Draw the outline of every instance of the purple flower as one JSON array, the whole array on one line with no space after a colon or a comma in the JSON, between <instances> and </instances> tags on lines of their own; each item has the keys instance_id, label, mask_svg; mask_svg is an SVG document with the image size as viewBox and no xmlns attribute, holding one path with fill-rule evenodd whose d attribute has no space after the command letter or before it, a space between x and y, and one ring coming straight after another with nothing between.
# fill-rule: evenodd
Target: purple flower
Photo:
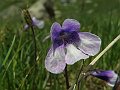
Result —
<instances>
[{"instance_id":1,"label":"purple flower","mask_svg":"<svg viewBox=\"0 0 120 90\"><path fill-rule=\"evenodd\" d=\"M35 17L32 17L32 22L33 26L35 26L39 28L40 29L42 29L44 26L44 21L36 19ZM24 26L25 31L26 30L31 27L27 24Z\"/></svg>"},{"instance_id":2,"label":"purple flower","mask_svg":"<svg viewBox=\"0 0 120 90\"><path fill-rule=\"evenodd\" d=\"M100 49L101 41L99 37L95 35L88 32L79 32L80 27L80 23L76 20L72 19L67 19L63 22L62 27L59 23L55 22L51 27L51 39L53 43L46 57L45 62L45 66L47 70L53 73L59 73L63 72L64 68L65 68L66 64L72 65L73 64L81 59L86 59L90 56L93 56L98 53Z\"/></svg>"},{"instance_id":3,"label":"purple flower","mask_svg":"<svg viewBox=\"0 0 120 90\"><path fill-rule=\"evenodd\" d=\"M114 71L110 70L93 70L90 74L93 76L103 80L107 82L108 85L113 87L115 85L116 81L118 78L118 73L117 75Z\"/></svg>"}]
</instances>

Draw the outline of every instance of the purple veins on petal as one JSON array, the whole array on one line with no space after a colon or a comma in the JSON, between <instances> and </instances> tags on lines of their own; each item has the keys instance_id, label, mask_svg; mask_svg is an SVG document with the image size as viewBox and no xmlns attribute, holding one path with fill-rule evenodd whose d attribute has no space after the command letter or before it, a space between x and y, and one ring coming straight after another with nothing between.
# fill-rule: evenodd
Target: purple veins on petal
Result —
<instances>
[{"instance_id":1,"label":"purple veins on petal","mask_svg":"<svg viewBox=\"0 0 120 90\"><path fill-rule=\"evenodd\" d=\"M66 40L65 44L69 44L73 43L80 42L80 40L78 32L72 31L74 32L69 32L68 35L69 33L68 38L65 38L65 42Z\"/></svg>"},{"instance_id":2,"label":"purple veins on petal","mask_svg":"<svg viewBox=\"0 0 120 90\"><path fill-rule=\"evenodd\" d=\"M110 70L93 70L90 74L93 76L103 80L107 82L108 85L113 87L115 84L118 77L118 73L117 75L114 71Z\"/></svg>"},{"instance_id":3,"label":"purple veins on petal","mask_svg":"<svg viewBox=\"0 0 120 90\"><path fill-rule=\"evenodd\" d=\"M45 66L47 70L51 72L56 74L59 73L63 72L64 69L66 65L65 60L64 61L65 56L64 47L63 49L64 46L63 45L61 46L57 48L56 48L55 52L51 46L51 48L48 53L45 60Z\"/></svg>"},{"instance_id":4,"label":"purple veins on petal","mask_svg":"<svg viewBox=\"0 0 120 90\"><path fill-rule=\"evenodd\" d=\"M73 64L81 59L86 59L90 56L83 54L85 53L83 53L73 45L71 44L70 44L66 46L66 50L67 50L65 58L66 63L69 64Z\"/></svg>"},{"instance_id":5,"label":"purple veins on petal","mask_svg":"<svg viewBox=\"0 0 120 90\"><path fill-rule=\"evenodd\" d=\"M79 35L81 41L78 46L79 49L85 53L91 56L93 56L97 54L100 50L101 43L101 39L97 36L91 33L87 32L80 32Z\"/></svg>"}]
</instances>

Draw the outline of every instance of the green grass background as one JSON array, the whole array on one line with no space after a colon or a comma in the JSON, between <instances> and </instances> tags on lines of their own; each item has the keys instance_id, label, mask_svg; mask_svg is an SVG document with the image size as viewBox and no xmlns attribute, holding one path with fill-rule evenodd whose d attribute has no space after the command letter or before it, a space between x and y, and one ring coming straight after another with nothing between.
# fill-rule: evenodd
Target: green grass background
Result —
<instances>
[{"instance_id":1,"label":"green grass background","mask_svg":"<svg viewBox=\"0 0 120 90\"><path fill-rule=\"evenodd\" d=\"M51 26L53 22L51 20L47 19L45 21L45 25L44 29L38 30L40 29L35 28L35 31L37 43L37 58L38 62L37 63L38 65L37 72L35 71L34 62L34 50L33 43L32 34L30 30L26 31L27 32L23 31L23 25L25 24L24 19L20 13L19 15L12 16L6 19L4 19L0 17L0 90L54 90L65 90L65 83L64 74L62 73L57 75L49 73L45 68L44 63L45 58L51 44L51 43L50 39L49 39L43 43L42 40L43 40L45 36L49 35L50 29ZM86 31L91 32L99 36L102 40L101 51L119 34L120 34L120 0L77 0L77 2L68 4L69 5L64 5L59 1L61 0L54 0L54 2L55 8L61 12L61 15L55 19L60 23L61 23L67 18L72 18L78 20L81 24L81 31L85 32ZM115 70L119 75L120 73L120 41L118 41L105 55L101 57L99 61L94 65L94 68L102 69L107 70ZM102 81L92 77L88 77L84 82L81 87L81 90L111 90L111 88ZM32 0L3 0L5 1L0 1L0 12L1 12L11 5L16 5L16 3L22 3L22 6L19 8L22 9L30 5L34 2L36 1ZM70 82L71 86L75 81L76 75L78 72L82 62L80 61L71 66L68 66L68 70ZM85 61L85 66L87 66L94 57L91 57ZM17 11L19 12L21 13L21 11Z\"/></svg>"}]
</instances>

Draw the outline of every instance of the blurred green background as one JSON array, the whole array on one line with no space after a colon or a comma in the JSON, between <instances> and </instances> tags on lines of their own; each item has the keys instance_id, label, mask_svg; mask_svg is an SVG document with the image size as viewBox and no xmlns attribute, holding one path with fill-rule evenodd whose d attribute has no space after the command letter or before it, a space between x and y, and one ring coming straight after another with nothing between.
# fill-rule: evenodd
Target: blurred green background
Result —
<instances>
[{"instance_id":1,"label":"blurred green background","mask_svg":"<svg viewBox=\"0 0 120 90\"><path fill-rule=\"evenodd\" d=\"M5 1L0 1L0 90L65 90L65 83L64 74L62 73L57 75L49 73L45 68L44 66L44 62L47 52L48 51L51 44L51 40L49 39L44 42L41 41L46 37L46 36L50 34L50 28L53 22L56 21L60 23L62 23L66 18L70 18L78 20L81 24L81 31L85 32L86 31L91 32L99 36L102 40L101 51L119 34L120 34L120 0L74 0L67 3L61 2L63 0L53 0L53 8L55 11L55 19L49 19L47 11L43 14L43 12L39 13L44 15L43 16L39 18L45 21L45 25L43 29L41 29L35 28L35 32L37 43L37 61L38 67L36 72L35 73L34 66L34 48L31 30L24 31L23 26L25 25L25 21L22 12L22 10L26 8L30 8L37 0L3 0ZM105 55L101 57L99 61L94 65L94 68L108 70L115 70L119 75L120 73L120 41L118 41ZM111 90L112 88L107 85L102 81L92 77L88 77L84 82L82 85L81 90ZM70 80L70 81L71 86L75 81L76 76L80 68L82 62L80 61L71 66L68 66L68 72ZM91 57L85 61L85 66L86 66L96 57ZM45 0L40 0L42 6L42 1L44 1ZM48 1L45 2L49 2L49 0Z\"/></svg>"}]
</instances>

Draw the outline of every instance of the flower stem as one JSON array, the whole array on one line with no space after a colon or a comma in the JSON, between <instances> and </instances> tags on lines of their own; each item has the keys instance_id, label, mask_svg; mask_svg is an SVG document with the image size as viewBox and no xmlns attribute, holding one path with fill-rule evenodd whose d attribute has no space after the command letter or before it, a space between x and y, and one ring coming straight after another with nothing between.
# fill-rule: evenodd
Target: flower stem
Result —
<instances>
[{"instance_id":1,"label":"flower stem","mask_svg":"<svg viewBox=\"0 0 120 90\"><path fill-rule=\"evenodd\" d=\"M37 63L36 59L37 57L37 49L36 44L35 33L33 27L31 27L32 32L33 36L34 48L34 59L36 65Z\"/></svg>"},{"instance_id":2,"label":"flower stem","mask_svg":"<svg viewBox=\"0 0 120 90\"><path fill-rule=\"evenodd\" d=\"M66 90L68 90L70 88L68 75L67 66L66 64L65 70L65 74L64 74L66 81Z\"/></svg>"},{"instance_id":3,"label":"flower stem","mask_svg":"<svg viewBox=\"0 0 120 90\"><path fill-rule=\"evenodd\" d=\"M33 38L34 46L34 58L35 64L37 64L36 60L37 56L37 49L36 44L35 33L33 27L33 22L29 12L27 9L25 9L23 10L24 18L26 22L30 27L32 31Z\"/></svg>"},{"instance_id":4,"label":"flower stem","mask_svg":"<svg viewBox=\"0 0 120 90\"><path fill-rule=\"evenodd\" d=\"M31 28L32 33L33 37L34 47L34 62L35 66L34 71L34 75L37 75L37 70L38 72L37 67L37 48L36 44L35 33L32 25ZM36 76L33 81L33 88L31 89L36 90L37 88L37 86L35 80L36 82Z\"/></svg>"},{"instance_id":5,"label":"flower stem","mask_svg":"<svg viewBox=\"0 0 120 90\"><path fill-rule=\"evenodd\" d=\"M76 81L76 83L78 86L78 90L80 90L79 87L80 89L79 82L77 82L82 71L84 66L84 59L83 62L78 74Z\"/></svg>"},{"instance_id":6,"label":"flower stem","mask_svg":"<svg viewBox=\"0 0 120 90\"><path fill-rule=\"evenodd\" d=\"M37 59L36 61L37 55L37 48L36 44L35 33L33 27L33 22L29 12L27 9L24 9L23 12L26 23L30 26L32 32L34 45L34 61L35 67L33 73L34 71L34 75L37 75L37 70L38 72L37 67ZM36 90L37 89L37 85L35 81L36 81L36 77L34 77L33 82L33 86L32 90Z\"/></svg>"}]
</instances>

